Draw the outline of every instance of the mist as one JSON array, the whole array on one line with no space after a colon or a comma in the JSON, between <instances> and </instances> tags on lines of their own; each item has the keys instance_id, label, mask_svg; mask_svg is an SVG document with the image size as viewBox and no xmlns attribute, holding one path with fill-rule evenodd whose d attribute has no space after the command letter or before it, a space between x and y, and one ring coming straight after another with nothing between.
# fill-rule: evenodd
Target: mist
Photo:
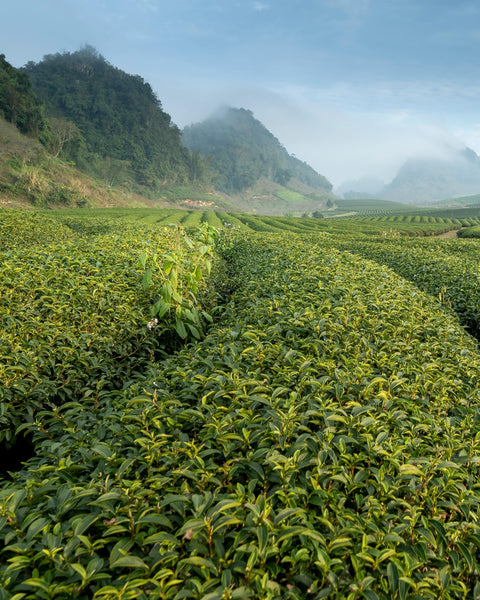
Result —
<instances>
[{"instance_id":1,"label":"mist","mask_svg":"<svg viewBox=\"0 0 480 600\"><path fill-rule=\"evenodd\" d=\"M163 83L159 96L166 111L172 116L172 120L181 128L209 117L223 105L252 110L255 117L277 137L289 153L306 162L331 181L335 189L342 189L348 181L371 180L389 183L406 160L413 158L447 159L466 145L461 139L442 125L425 116L418 116L409 111L374 111L370 112L340 109L327 102L308 102L288 92L283 93L256 87L198 85L194 91L188 84L168 87Z\"/></svg>"}]
</instances>

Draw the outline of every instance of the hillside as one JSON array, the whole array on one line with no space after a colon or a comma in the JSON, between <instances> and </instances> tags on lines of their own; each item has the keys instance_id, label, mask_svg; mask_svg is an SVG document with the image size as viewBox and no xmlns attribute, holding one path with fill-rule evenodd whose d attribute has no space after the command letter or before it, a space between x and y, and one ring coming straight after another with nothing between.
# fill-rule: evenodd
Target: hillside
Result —
<instances>
[{"instance_id":1,"label":"hillside","mask_svg":"<svg viewBox=\"0 0 480 600\"><path fill-rule=\"evenodd\" d=\"M209 183L210 171L200 156L191 154L181 144L178 129L174 126L147 84L112 67L90 47L77 53L47 57L38 66L30 62L26 70L15 68L0 54L0 206L35 206L39 207L104 206L182 206L190 208L211 208L229 209L237 207L214 191ZM59 107L52 109L52 101L42 105L32 86L28 72L35 72L39 87L46 85ZM88 115L92 102L98 107L115 108L117 121L113 122L106 114L90 121ZM171 143L159 135L152 140L138 124L147 118L149 128L156 135L163 121ZM73 83L67 72L75 63L80 72L82 63L86 81L77 80ZM128 161L122 153L118 139L127 147L134 148L134 159ZM150 162L143 159L139 146L151 157ZM176 162L172 148L184 162ZM122 108L112 99L121 97ZM97 78L98 70L106 76ZM143 103L143 112L136 109ZM77 122L65 118L65 113ZM88 76L93 80L87 85Z\"/></svg>"},{"instance_id":2,"label":"hillside","mask_svg":"<svg viewBox=\"0 0 480 600\"><path fill-rule=\"evenodd\" d=\"M46 111L56 127L70 127L71 134L62 149L62 154L66 159L74 161L80 168L113 184L128 184L145 193L160 191L164 185L185 184L190 181L191 156L181 142L179 129L172 123L170 115L163 111L161 104L149 85L139 75L130 75L111 65L91 47L87 46L78 52L48 55L39 63L28 62L24 71L30 77L36 94L46 107Z\"/></svg>"},{"instance_id":3,"label":"hillside","mask_svg":"<svg viewBox=\"0 0 480 600\"><path fill-rule=\"evenodd\" d=\"M87 175L59 158L60 153L58 123L45 117L44 107L35 94L28 76L25 72L12 66L6 59L4 55L0 55L0 207L34 206L38 207L93 206L146 206L152 203L146 199L123 190L117 189Z\"/></svg>"},{"instance_id":4,"label":"hillside","mask_svg":"<svg viewBox=\"0 0 480 600\"><path fill-rule=\"evenodd\" d=\"M192 153L199 152L210 159L213 167L218 174L215 187L236 199L240 204L260 212L265 210L298 209L301 205L303 210L324 208L328 199L333 197L331 183L306 163L289 154L276 137L248 110L242 108L238 109L228 107L223 109L205 121L188 126L183 130L182 141Z\"/></svg>"},{"instance_id":5,"label":"hillside","mask_svg":"<svg viewBox=\"0 0 480 600\"><path fill-rule=\"evenodd\" d=\"M22 140L2 122L4 142L11 145L1 149L5 159L0 167L0 189L7 197L3 202L26 202L38 206L129 205L144 206L154 204L199 209L239 210L267 214L319 215L333 207L335 198L330 182L307 164L290 155L277 139L246 109L226 109L203 123L187 127L183 134L183 146L180 130L173 123L150 86L139 75L130 75L111 65L93 47L87 46L76 52L47 55L39 63L29 62L22 70L11 67L3 55L0 67L0 115L30 137L30 141Z\"/></svg>"},{"instance_id":6,"label":"hillside","mask_svg":"<svg viewBox=\"0 0 480 600\"><path fill-rule=\"evenodd\" d=\"M393 180L379 193L379 197L388 200L418 204L426 204L438 200L460 196L475 194L480 191L480 157L469 148L465 149L443 159L410 159L402 166Z\"/></svg>"},{"instance_id":7,"label":"hillside","mask_svg":"<svg viewBox=\"0 0 480 600\"><path fill-rule=\"evenodd\" d=\"M0 118L0 207L42 207L46 208L83 207L164 207L207 208L229 210L237 208L215 192L203 190L190 184L165 186L157 197L151 198L134 192L125 187L109 185L100 178L90 176L60 158L55 157L37 140L23 134L13 125Z\"/></svg>"},{"instance_id":8,"label":"hillside","mask_svg":"<svg viewBox=\"0 0 480 600\"><path fill-rule=\"evenodd\" d=\"M73 206L80 207L87 206L100 207L123 206L167 206L168 203L154 202L146 198L123 189L108 186L103 182L89 176L61 160L52 156L39 141L20 133L15 126L0 117L0 207L62 207Z\"/></svg>"}]
</instances>

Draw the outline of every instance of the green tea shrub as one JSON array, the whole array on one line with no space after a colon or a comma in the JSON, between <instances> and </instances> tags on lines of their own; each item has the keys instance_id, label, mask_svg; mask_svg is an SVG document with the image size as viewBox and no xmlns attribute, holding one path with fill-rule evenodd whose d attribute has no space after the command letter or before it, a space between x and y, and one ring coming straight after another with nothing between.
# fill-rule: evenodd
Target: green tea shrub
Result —
<instances>
[{"instance_id":1,"label":"green tea shrub","mask_svg":"<svg viewBox=\"0 0 480 600\"><path fill-rule=\"evenodd\" d=\"M480 269L479 248L475 242L463 242L459 240L438 240L432 239L418 240L408 239L367 240L337 238L333 244L337 247L349 250L364 257L388 266L400 275L415 283L419 288L440 300L446 307L454 310L461 324L478 339L480 335L480 281L477 275Z\"/></svg>"},{"instance_id":2,"label":"green tea shrub","mask_svg":"<svg viewBox=\"0 0 480 600\"><path fill-rule=\"evenodd\" d=\"M26 247L44 245L54 242L59 242L63 240L69 240L74 237L70 229L53 218L50 218L36 211L30 210L18 211L20 210L0 209L0 252Z\"/></svg>"},{"instance_id":3,"label":"green tea shrub","mask_svg":"<svg viewBox=\"0 0 480 600\"><path fill-rule=\"evenodd\" d=\"M57 406L89 396L97 397L104 390L121 389L130 378L157 355L170 351L189 335L199 336L208 315L202 307L202 302L210 302L205 281L212 266L211 248L205 239L191 240L181 229L150 227L124 224L113 230L107 221L105 233L100 223L89 221L64 226L39 218L37 239L32 226L29 238L41 242L53 236L54 228L66 241L44 245L18 243L18 247L1 253L0 272L1 291L0 318L2 326L0 332L0 440L11 441L19 424L34 421L39 410L52 404ZM163 289L169 291L169 305L159 315L158 304ZM158 268L145 271L146 255L154 257ZM165 265L169 265L169 281L165 280ZM25 222L38 224L34 218ZM25 217L19 213L17 221Z\"/></svg>"},{"instance_id":4,"label":"green tea shrub","mask_svg":"<svg viewBox=\"0 0 480 600\"><path fill-rule=\"evenodd\" d=\"M457 235L461 238L480 238L480 225L474 225L476 226L471 226L466 228L459 231Z\"/></svg>"},{"instance_id":5,"label":"green tea shrub","mask_svg":"<svg viewBox=\"0 0 480 600\"><path fill-rule=\"evenodd\" d=\"M183 227L190 228L197 227L202 221L203 211L191 210L182 218L181 223Z\"/></svg>"},{"instance_id":6,"label":"green tea shrub","mask_svg":"<svg viewBox=\"0 0 480 600\"><path fill-rule=\"evenodd\" d=\"M0 534L3 544L0 566L0 593L6 598L190 598L209 600L229 598L301 599L305 598L366 599L473 598L480 594L480 561L478 441L480 358L476 343L438 303L384 266L332 248L330 239L280 235L248 235L231 242L224 249L234 294L204 338L153 364L124 388L42 411L29 429L34 432L38 455L0 491Z\"/></svg>"}]
</instances>

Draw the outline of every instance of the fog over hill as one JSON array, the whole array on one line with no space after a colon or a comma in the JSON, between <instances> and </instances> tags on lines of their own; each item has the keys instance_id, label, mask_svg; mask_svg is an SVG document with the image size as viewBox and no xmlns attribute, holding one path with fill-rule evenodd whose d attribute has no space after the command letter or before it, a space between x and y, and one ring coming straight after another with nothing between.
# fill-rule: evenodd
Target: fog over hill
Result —
<instances>
[{"instance_id":1,"label":"fog over hill","mask_svg":"<svg viewBox=\"0 0 480 600\"><path fill-rule=\"evenodd\" d=\"M334 189L335 194L347 199L377 198L381 192L385 185L385 181L378 178L370 177L365 177L363 178L349 180Z\"/></svg>"},{"instance_id":2,"label":"fog over hill","mask_svg":"<svg viewBox=\"0 0 480 600\"><path fill-rule=\"evenodd\" d=\"M388 200L414 204L428 204L438 200L480 193L480 158L472 149L464 147L463 149L449 149L443 156L410 158L403 163L392 180L387 185L378 179L366 178L348 181L334 190L337 194L349 199L373 197Z\"/></svg>"},{"instance_id":3,"label":"fog over hill","mask_svg":"<svg viewBox=\"0 0 480 600\"><path fill-rule=\"evenodd\" d=\"M440 159L410 159L401 167L396 176L380 193L380 197L384 199L417 204L426 203L451 197L473 194L480 192L480 158L472 149L466 148L448 158Z\"/></svg>"},{"instance_id":4,"label":"fog over hill","mask_svg":"<svg viewBox=\"0 0 480 600\"><path fill-rule=\"evenodd\" d=\"M309 165L290 154L276 137L258 120L254 116L252 110L241 108L223 107L202 122L185 127L182 134L182 141L191 152L199 152L211 158L212 164L219 174L218 184L219 188L229 193L240 192L252 186L262 177L279 184L286 185L294 179L322 193L331 192L332 184Z\"/></svg>"}]
</instances>

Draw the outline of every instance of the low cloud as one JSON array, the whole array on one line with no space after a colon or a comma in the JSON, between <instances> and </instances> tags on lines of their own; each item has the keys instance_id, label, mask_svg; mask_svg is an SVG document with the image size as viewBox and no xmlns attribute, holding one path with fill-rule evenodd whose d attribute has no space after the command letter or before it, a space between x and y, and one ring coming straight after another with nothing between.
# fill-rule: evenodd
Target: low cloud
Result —
<instances>
[{"instance_id":1,"label":"low cloud","mask_svg":"<svg viewBox=\"0 0 480 600\"><path fill-rule=\"evenodd\" d=\"M460 147L461 143L452 135L436 126L418 122L413 118L391 114L374 113L366 114L345 113L328 109L305 109L301 115L293 113L288 120L282 119L280 114L271 117L265 112L263 121L281 140L287 149L328 177L336 187L346 180L369 177L380 179L386 182L391 180L405 160L414 157L443 157L452 153L454 149Z\"/></svg>"},{"instance_id":2,"label":"low cloud","mask_svg":"<svg viewBox=\"0 0 480 600\"><path fill-rule=\"evenodd\" d=\"M380 179L389 183L405 160L416 157L433 158L444 158L475 139L479 145L471 144L472 148L480 147L480 124L468 139L460 129L453 132L432 120L405 109L362 111L354 108L336 108L329 102L320 99L305 101L299 99L298 90L282 93L255 87L239 86L198 86L193 93L186 87L164 88L161 96L165 110L171 114L173 121L181 127L205 119L221 105L246 108L274 134L290 153L305 161L327 178L337 187L347 180L366 178Z\"/></svg>"}]
</instances>

